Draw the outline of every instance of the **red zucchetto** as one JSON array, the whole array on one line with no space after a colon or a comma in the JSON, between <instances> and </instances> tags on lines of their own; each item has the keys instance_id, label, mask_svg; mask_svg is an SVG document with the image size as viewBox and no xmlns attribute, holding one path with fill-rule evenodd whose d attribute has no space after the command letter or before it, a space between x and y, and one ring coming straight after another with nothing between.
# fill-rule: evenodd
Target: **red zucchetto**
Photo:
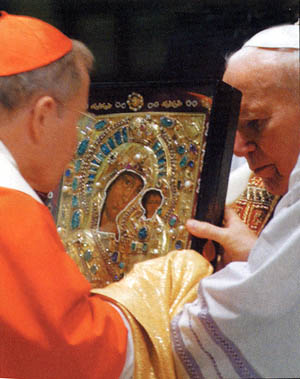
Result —
<instances>
[{"instance_id":1,"label":"red zucchetto","mask_svg":"<svg viewBox=\"0 0 300 379\"><path fill-rule=\"evenodd\" d=\"M72 41L57 29L51 25L38 19L26 16L12 15L4 11L0 11L0 44L1 48L0 57L0 76L7 76L33 70L47 65L59 59L69 52L72 48Z\"/></svg>"}]
</instances>

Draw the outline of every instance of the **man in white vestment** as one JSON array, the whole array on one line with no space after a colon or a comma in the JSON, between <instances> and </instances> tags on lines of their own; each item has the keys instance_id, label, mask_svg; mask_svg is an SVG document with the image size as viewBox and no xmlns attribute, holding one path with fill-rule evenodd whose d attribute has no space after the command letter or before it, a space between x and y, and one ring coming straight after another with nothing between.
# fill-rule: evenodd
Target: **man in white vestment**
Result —
<instances>
[{"instance_id":1,"label":"man in white vestment","mask_svg":"<svg viewBox=\"0 0 300 379\"><path fill-rule=\"evenodd\" d=\"M187 226L190 232L197 236L215 240L223 245L228 264L225 268L200 281L197 300L189 304L172 320L171 331L176 360L178 377L207 378L300 377L300 311L300 157L299 40L299 25L285 25L264 30L253 37L230 58L223 80L241 90L243 94L239 124L234 150L236 155L245 157L251 169L262 178L267 189L274 194L283 196L277 206L273 217L257 239L250 233L246 239L235 228L238 223L232 213L226 213L224 229L193 220L188 221Z\"/></svg>"}]
</instances>

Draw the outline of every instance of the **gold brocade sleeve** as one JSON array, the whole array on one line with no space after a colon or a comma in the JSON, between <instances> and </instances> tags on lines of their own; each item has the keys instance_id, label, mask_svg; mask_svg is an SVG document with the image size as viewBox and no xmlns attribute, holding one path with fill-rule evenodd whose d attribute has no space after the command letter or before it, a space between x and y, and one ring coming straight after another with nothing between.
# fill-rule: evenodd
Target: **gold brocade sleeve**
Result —
<instances>
[{"instance_id":1,"label":"gold brocade sleeve","mask_svg":"<svg viewBox=\"0 0 300 379\"><path fill-rule=\"evenodd\" d=\"M196 297L199 280L212 273L213 269L209 262L196 252L191 250L172 251L166 256L151 260L135 265L132 271L122 280L100 289L94 289L93 292L106 296L122 309L130 323L134 340L135 356L135 365L134 378L152 378L167 379L176 378L170 334L170 321L182 308L185 303L193 301Z\"/></svg>"}]
</instances>

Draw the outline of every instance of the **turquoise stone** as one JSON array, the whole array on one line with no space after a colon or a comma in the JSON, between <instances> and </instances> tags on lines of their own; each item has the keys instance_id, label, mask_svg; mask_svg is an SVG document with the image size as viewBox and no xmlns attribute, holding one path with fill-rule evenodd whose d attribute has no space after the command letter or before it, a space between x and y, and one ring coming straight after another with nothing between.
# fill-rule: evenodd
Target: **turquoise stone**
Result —
<instances>
[{"instance_id":1,"label":"turquoise stone","mask_svg":"<svg viewBox=\"0 0 300 379\"><path fill-rule=\"evenodd\" d=\"M138 233L138 235L139 239L143 240L147 237L148 233L147 234L147 229L148 228L144 227L140 229Z\"/></svg>"},{"instance_id":2,"label":"turquoise stone","mask_svg":"<svg viewBox=\"0 0 300 379\"><path fill-rule=\"evenodd\" d=\"M77 196L72 196L72 207L78 207L78 200Z\"/></svg>"},{"instance_id":3,"label":"turquoise stone","mask_svg":"<svg viewBox=\"0 0 300 379\"><path fill-rule=\"evenodd\" d=\"M187 162L187 158L185 155L180 162L180 167L182 167L182 168L186 167Z\"/></svg>"},{"instance_id":4,"label":"turquoise stone","mask_svg":"<svg viewBox=\"0 0 300 379\"><path fill-rule=\"evenodd\" d=\"M120 131L117 131L114 135L115 140L118 145L121 145L122 143L122 139Z\"/></svg>"},{"instance_id":5,"label":"turquoise stone","mask_svg":"<svg viewBox=\"0 0 300 379\"><path fill-rule=\"evenodd\" d=\"M125 263L124 262L120 262L119 265L119 266L122 270L125 266Z\"/></svg>"},{"instance_id":6,"label":"turquoise stone","mask_svg":"<svg viewBox=\"0 0 300 379\"><path fill-rule=\"evenodd\" d=\"M84 253L84 260L86 261L90 261L92 258L92 251L90 250L86 250Z\"/></svg>"},{"instance_id":7,"label":"turquoise stone","mask_svg":"<svg viewBox=\"0 0 300 379\"><path fill-rule=\"evenodd\" d=\"M128 142L128 139L127 128L124 127L122 130L123 136L123 140L124 142Z\"/></svg>"},{"instance_id":8,"label":"turquoise stone","mask_svg":"<svg viewBox=\"0 0 300 379\"><path fill-rule=\"evenodd\" d=\"M166 176L166 172L162 171L163 172L159 172L158 175L160 177Z\"/></svg>"},{"instance_id":9,"label":"turquoise stone","mask_svg":"<svg viewBox=\"0 0 300 379\"><path fill-rule=\"evenodd\" d=\"M185 153L186 151L185 147L184 146L180 146L177 148L177 152L181 155Z\"/></svg>"},{"instance_id":10,"label":"turquoise stone","mask_svg":"<svg viewBox=\"0 0 300 379\"><path fill-rule=\"evenodd\" d=\"M72 189L75 191L78 187L78 179L75 177L73 180L72 185Z\"/></svg>"},{"instance_id":11,"label":"turquoise stone","mask_svg":"<svg viewBox=\"0 0 300 379\"><path fill-rule=\"evenodd\" d=\"M157 210L157 214L160 216L162 213L162 208L160 208Z\"/></svg>"},{"instance_id":12,"label":"turquoise stone","mask_svg":"<svg viewBox=\"0 0 300 379\"><path fill-rule=\"evenodd\" d=\"M177 217L174 215L172 215L169 220L169 224L171 227L175 226L175 225L177 221Z\"/></svg>"},{"instance_id":13,"label":"turquoise stone","mask_svg":"<svg viewBox=\"0 0 300 379\"><path fill-rule=\"evenodd\" d=\"M97 160L96 162L96 159L94 159L90 162L98 166L100 166L100 164Z\"/></svg>"},{"instance_id":14,"label":"turquoise stone","mask_svg":"<svg viewBox=\"0 0 300 379\"><path fill-rule=\"evenodd\" d=\"M77 174L80 170L81 166L81 160L76 160L75 163L75 171Z\"/></svg>"},{"instance_id":15,"label":"turquoise stone","mask_svg":"<svg viewBox=\"0 0 300 379\"><path fill-rule=\"evenodd\" d=\"M153 145L153 150L156 151L158 151L161 147L161 143L159 141L155 141L157 142Z\"/></svg>"},{"instance_id":16,"label":"turquoise stone","mask_svg":"<svg viewBox=\"0 0 300 379\"><path fill-rule=\"evenodd\" d=\"M108 143L111 148L111 149L115 149L115 147L116 147L114 142L112 138L109 138L107 142L108 142Z\"/></svg>"},{"instance_id":17,"label":"turquoise stone","mask_svg":"<svg viewBox=\"0 0 300 379\"><path fill-rule=\"evenodd\" d=\"M97 153L96 156L100 161L103 161L105 159L101 153Z\"/></svg>"},{"instance_id":18,"label":"turquoise stone","mask_svg":"<svg viewBox=\"0 0 300 379\"><path fill-rule=\"evenodd\" d=\"M157 157L158 158L163 155L164 155L164 151L165 150L161 149L159 150L155 153Z\"/></svg>"},{"instance_id":19,"label":"turquoise stone","mask_svg":"<svg viewBox=\"0 0 300 379\"><path fill-rule=\"evenodd\" d=\"M173 126L175 125L175 121L168 117L164 116L160 118L161 125L168 128Z\"/></svg>"},{"instance_id":20,"label":"turquoise stone","mask_svg":"<svg viewBox=\"0 0 300 379\"><path fill-rule=\"evenodd\" d=\"M80 225L80 212L77 210L73 213L71 221L71 225L72 229L77 229Z\"/></svg>"},{"instance_id":21,"label":"turquoise stone","mask_svg":"<svg viewBox=\"0 0 300 379\"><path fill-rule=\"evenodd\" d=\"M148 250L148 245L145 243L144 242L142 249L142 250L145 254Z\"/></svg>"},{"instance_id":22,"label":"turquoise stone","mask_svg":"<svg viewBox=\"0 0 300 379\"><path fill-rule=\"evenodd\" d=\"M81 141L78 147L77 151L78 155L82 155L86 152L89 142L89 141L90 140L86 139L82 141Z\"/></svg>"},{"instance_id":23,"label":"turquoise stone","mask_svg":"<svg viewBox=\"0 0 300 379\"><path fill-rule=\"evenodd\" d=\"M136 250L136 244L137 243L133 242L131 244L131 250L134 251Z\"/></svg>"},{"instance_id":24,"label":"turquoise stone","mask_svg":"<svg viewBox=\"0 0 300 379\"><path fill-rule=\"evenodd\" d=\"M107 121L105 120L101 120L97 122L94 126L95 129L98 130L102 130L105 126L107 123Z\"/></svg>"},{"instance_id":25,"label":"turquoise stone","mask_svg":"<svg viewBox=\"0 0 300 379\"><path fill-rule=\"evenodd\" d=\"M158 160L158 165L160 166L165 164L166 163L166 159L164 158L162 158Z\"/></svg>"},{"instance_id":26,"label":"turquoise stone","mask_svg":"<svg viewBox=\"0 0 300 379\"><path fill-rule=\"evenodd\" d=\"M101 149L104 154L107 155L110 153L110 150L106 144L104 144L100 146Z\"/></svg>"}]
</instances>

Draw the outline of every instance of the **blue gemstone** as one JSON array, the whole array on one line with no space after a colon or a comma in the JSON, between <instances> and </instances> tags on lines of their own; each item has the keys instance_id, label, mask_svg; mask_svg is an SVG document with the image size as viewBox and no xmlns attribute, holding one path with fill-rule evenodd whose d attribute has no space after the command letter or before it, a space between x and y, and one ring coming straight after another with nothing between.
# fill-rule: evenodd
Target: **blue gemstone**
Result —
<instances>
[{"instance_id":1,"label":"blue gemstone","mask_svg":"<svg viewBox=\"0 0 300 379\"><path fill-rule=\"evenodd\" d=\"M127 128L124 127L122 130L123 136L123 140L124 142L128 142L128 139Z\"/></svg>"},{"instance_id":2,"label":"blue gemstone","mask_svg":"<svg viewBox=\"0 0 300 379\"><path fill-rule=\"evenodd\" d=\"M186 167L187 162L187 158L185 155L180 162L180 167L182 167L182 168Z\"/></svg>"},{"instance_id":3,"label":"blue gemstone","mask_svg":"<svg viewBox=\"0 0 300 379\"><path fill-rule=\"evenodd\" d=\"M71 225L72 229L75 229L79 227L80 223L80 213L78 210L74 212L72 216Z\"/></svg>"},{"instance_id":4,"label":"blue gemstone","mask_svg":"<svg viewBox=\"0 0 300 379\"><path fill-rule=\"evenodd\" d=\"M77 207L78 205L78 200L77 196L72 196L72 207Z\"/></svg>"},{"instance_id":5,"label":"blue gemstone","mask_svg":"<svg viewBox=\"0 0 300 379\"><path fill-rule=\"evenodd\" d=\"M166 162L166 158L162 158L158 160L158 165L161 166L165 164Z\"/></svg>"},{"instance_id":6,"label":"blue gemstone","mask_svg":"<svg viewBox=\"0 0 300 379\"><path fill-rule=\"evenodd\" d=\"M78 179L75 177L73 180L72 185L72 189L75 191L78 187Z\"/></svg>"},{"instance_id":7,"label":"blue gemstone","mask_svg":"<svg viewBox=\"0 0 300 379\"><path fill-rule=\"evenodd\" d=\"M166 172L162 171L164 172L159 172L158 175L160 177L166 176Z\"/></svg>"},{"instance_id":8,"label":"blue gemstone","mask_svg":"<svg viewBox=\"0 0 300 379\"><path fill-rule=\"evenodd\" d=\"M183 248L183 244L182 241L178 240L177 242L176 240L175 247L177 250L178 250Z\"/></svg>"},{"instance_id":9,"label":"blue gemstone","mask_svg":"<svg viewBox=\"0 0 300 379\"><path fill-rule=\"evenodd\" d=\"M165 150L161 149L159 150L155 153L158 158L163 155L164 155L164 151Z\"/></svg>"},{"instance_id":10,"label":"blue gemstone","mask_svg":"<svg viewBox=\"0 0 300 379\"><path fill-rule=\"evenodd\" d=\"M76 160L75 163L75 171L77 174L80 170L81 164L81 160Z\"/></svg>"},{"instance_id":11,"label":"blue gemstone","mask_svg":"<svg viewBox=\"0 0 300 379\"><path fill-rule=\"evenodd\" d=\"M119 253L118 252L114 252L111 257L111 259L113 262L117 262L118 261Z\"/></svg>"},{"instance_id":12,"label":"blue gemstone","mask_svg":"<svg viewBox=\"0 0 300 379\"><path fill-rule=\"evenodd\" d=\"M138 235L139 239L144 240L147 236L147 231L146 227L144 227L140 229L138 233Z\"/></svg>"},{"instance_id":13,"label":"blue gemstone","mask_svg":"<svg viewBox=\"0 0 300 379\"><path fill-rule=\"evenodd\" d=\"M107 142L108 142L108 143L112 150L113 149L116 147L114 142L112 138L109 138Z\"/></svg>"},{"instance_id":14,"label":"blue gemstone","mask_svg":"<svg viewBox=\"0 0 300 379\"><path fill-rule=\"evenodd\" d=\"M93 190L92 186L88 185L86 187L86 191L89 195ZM91 181L89 181L89 184L94 183Z\"/></svg>"},{"instance_id":15,"label":"blue gemstone","mask_svg":"<svg viewBox=\"0 0 300 379\"><path fill-rule=\"evenodd\" d=\"M104 154L107 155L110 153L110 150L106 144L104 144L100 146L101 149Z\"/></svg>"},{"instance_id":16,"label":"blue gemstone","mask_svg":"<svg viewBox=\"0 0 300 379\"><path fill-rule=\"evenodd\" d=\"M177 148L177 152L181 155L185 153L186 151L185 147L184 146L180 146Z\"/></svg>"},{"instance_id":17,"label":"blue gemstone","mask_svg":"<svg viewBox=\"0 0 300 379\"><path fill-rule=\"evenodd\" d=\"M82 155L86 152L89 142L89 141L90 140L86 139L82 141L81 141L78 147L77 151L78 155Z\"/></svg>"},{"instance_id":18,"label":"blue gemstone","mask_svg":"<svg viewBox=\"0 0 300 379\"><path fill-rule=\"evenodd\" d=\"M161 143L157 141L153 146L153 150L155 151L158 151L161 147Z\"/></svg>"},{"instance_id":19,"label":"blue gemstone","mask_svg":"<svg viewBox=\"0 0 300 379\"><path fill-rule=\"evenodd\" d=\"M91 250L86 250L84 253L84 260L86 261L90 261L92 258L92 254Z\"/></svg>"},{"instance_id":20,"label":"blue gemstone","mask_svg":"<svg viewBox=\"0 0 300 379\"><path fill-rule=\"evenodd\" d=\"M168 128L173 126L175 125L175 121L168 117L164 116L160 118L161 125L165 127L169 127Z\"/></svg>"},{"instance_id":21,"label":"blue gemstone","mask_svg":"<svg viewBox=\"0 0 300 379\"><path fill-rule=\"evenodd\" d=\"M100 164L97 160L96 162L96 159L94 159L90 162L98 166L100 166Z\"/></svg>"},{"instance_id":22,"label":"blue gemstone","mask_svg":"<svg viewBox=\"0 0 300 379\"><path fill-rule=\"evenodd\" d=\"M194 166L194 161L189 161L188 164L189 167L193 168Z\"/></svg>"},{"instance_id":23,"label":"blue gemstone","mask_svg":"<svg viewBox=\"0 0 300 379\"><path fill-rule=\"evenodd\" d=\"M68 169L65 171L65 175L66 177L70 177L71 175L71 171L72 170Z\"/></svg>"},{"instance_id":24,"label":"blue gemstone","mask_svg":"<svg viewBox=\"0 0 300 379\"><path fill-rule=\"evenodd\" d=\"M136 244L137 243L133 242L131 244L131 250L135 251L136 249Z\"/></svg>"},{"instance_id":25,"label":"blue gemstone","mask_svg":"<svg viewBox=\"0 0 300 379\"><path fill-rule=\"evenodd\" d=\"M197 152L197 148L194 144L190 144L190 150L191 152L196 153Z\"/></svg>"},{"instance_id":26,"label":"blue gemstone","mask_svg":"<svg viewBox=\"0 0 300 379\"><path fill-rule=\"evenodd\" d=\"M94 126L96 130L100 130L104 128L107 123L107 121L105 120L101 120L97 122Z\"/></svg>"},{"instance_id":27,"label":"blue gemstone","mask_svg":"<svg viewBox=\"0 0 300 379\"><path fill-rule=\"evenodd\" d=\"M117 144L120 145L122 144L122 139L120 131L117 131L114 135L114 137L116 141Z\"/></svg>"},{"instance_id":28,"label":"blue gemstone","mask_svg":"<svg viewBox=\"0 0 300 379\"><path fill-rule=\"evenodd\" d=\"M94 180L96 175L97 174L90 174L88 177L88 179Z\"/></svg>"}]
</instances>

